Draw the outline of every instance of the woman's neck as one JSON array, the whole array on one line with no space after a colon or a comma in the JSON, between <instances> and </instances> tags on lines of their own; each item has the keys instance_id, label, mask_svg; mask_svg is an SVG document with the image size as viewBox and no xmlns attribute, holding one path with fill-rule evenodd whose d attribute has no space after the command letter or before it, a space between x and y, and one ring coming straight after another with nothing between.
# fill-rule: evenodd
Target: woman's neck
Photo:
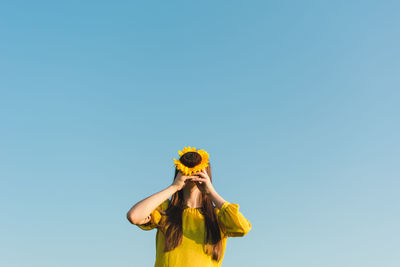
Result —
<instances>
[{"instance_id":1,"label":"woman's neck","mask_svg":"<svg viewBox=\"0 0 400 267\"><path fill-rule=\"evenodd\" d=\"M197 208L202 206L201 199L201 193L197 186L195 186L191 188L184 188L183 194L184 200L185 205L189 207Z\"/></svg>"}]
</instances>

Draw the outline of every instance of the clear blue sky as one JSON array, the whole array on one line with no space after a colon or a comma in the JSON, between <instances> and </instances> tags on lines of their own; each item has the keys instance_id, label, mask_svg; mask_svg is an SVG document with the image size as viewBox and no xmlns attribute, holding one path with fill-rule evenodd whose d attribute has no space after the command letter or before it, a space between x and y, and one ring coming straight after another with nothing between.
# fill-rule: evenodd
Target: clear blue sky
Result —
<instances>
[{"instance_id":1,"label":"clear blue sky","mask_svg":"<svg viewBox=\"0 0 400 267\"><path fill-rule=\"evenodd\" d=\"M208 150L213 168L214 187L224 199L240 205L240 210L252 224L252 229L245 237L229 239L223 265L230 267L254 266L289 267L397 267L400 261L399 162L400 140L400 22L398 1L62 1L3 1L0 5L0 189L1 267L68 267L153 266L155 257L155 231L144 231L126 221L126 212L138 201L169 186L173 178L173 159L185 145Z\"/></svg>"}]
</instances>

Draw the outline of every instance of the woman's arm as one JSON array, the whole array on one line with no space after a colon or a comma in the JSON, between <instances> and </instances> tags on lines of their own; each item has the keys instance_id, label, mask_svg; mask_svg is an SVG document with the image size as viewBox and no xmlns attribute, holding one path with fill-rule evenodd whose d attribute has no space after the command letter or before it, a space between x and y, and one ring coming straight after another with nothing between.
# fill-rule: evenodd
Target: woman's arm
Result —
<instances>
[{"instance_id":1,"label":"woman's arm","mask_svg":"<svg viewBox=\"0 0 400 267\"><path fill-rule=\"evenodd\" d=\"M222 206L226 201L217 193L215 189L212 189L210 193L208 194L209 198L213 201L217 208L220 209Z\"/></svg>"},{"instance_id":2,"label":"woman's arm","mask_svg":"<svg viewBox=\"0 0 400 267\"><path fill-rule=\"evenodd\" d=\"M179 187L173 183L165 189L150 196L142 200L137 203L128 211L127 215L127 219L133 224L141 224L145 223L149 221L151 212L154 210L162 203L177 191Z\"/></svg>"},{"instance_id":3,"label":"woman's arm","mask_svg":"<svg viewBox=\"0 0 400 267\"><path fill-rule=\"evenodd\" d=\"M150 214L162 203L166 200L172 195L183 188L185 184L187 179L193 178L193 176L187 176L183 175L181 171L179 171L176 176L173 183L165 189L146 198L137 203L128 211L127 215L127 219L133 224L142 224L146 223L151 220Z\"/></svg>"}]
</instances>

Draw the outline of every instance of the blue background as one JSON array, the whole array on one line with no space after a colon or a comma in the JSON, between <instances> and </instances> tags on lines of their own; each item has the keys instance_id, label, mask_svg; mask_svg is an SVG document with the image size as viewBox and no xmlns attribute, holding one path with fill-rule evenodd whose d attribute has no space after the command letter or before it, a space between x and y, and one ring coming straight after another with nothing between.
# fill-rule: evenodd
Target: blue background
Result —
<instances>
[{"instance_id":1,"label":"blue background","mask_svg":"<svg viewBox=\"0 0 400 267\"><path fill-rule=\"evenodd\" d=\"M0 5L0 182L1 267L154 266L156 230L146 232L127 222L126 212L138 201L164 189L172 183L174 168L172 160L185 145L204 149L210 154L214 186L223 199L240 205L240 210L252 224L252 230L244 237L229 238L223 266L323 267L396 267L400 261L399 162L400 106L400 22L398 1L4 1Z\"/></svg>"}]
</instances>

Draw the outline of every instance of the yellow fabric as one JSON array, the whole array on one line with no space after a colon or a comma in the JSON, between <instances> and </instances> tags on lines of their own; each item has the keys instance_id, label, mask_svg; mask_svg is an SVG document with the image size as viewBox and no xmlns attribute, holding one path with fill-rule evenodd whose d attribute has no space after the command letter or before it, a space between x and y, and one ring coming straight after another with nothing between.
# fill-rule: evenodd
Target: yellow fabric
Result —
<instances>
[{"instance_id":1,"label":"yellow fabric","mask_svg":"<svg viewBox=\"0 0 400 267\"><path fill-rule=\"evenodd\" d=\"M168 252L163 252L164 248L164 235L159 229L157 225L161 220L165 220L165 215L161 215L156 208L151 214L151 219L147 224L137 225L140 228L147 231L157 228L156 241L156 256L155 267L212 267L221 266L225 252L227 237L238 237L246 235L251 230L251 224L243 215L239 210L239 205L235 203L225 202L220 209L215 207L216 216L220 227L223 246L223 255L219 263L212 259L211 256L204 253L203 248L205 229L204 217L197 208L188 207L184 210L182 215L183 231L183 239L181 245ZM158 206L159 209L166 210L170 200L168 199Z\"/></svg>"}]
</instances>

